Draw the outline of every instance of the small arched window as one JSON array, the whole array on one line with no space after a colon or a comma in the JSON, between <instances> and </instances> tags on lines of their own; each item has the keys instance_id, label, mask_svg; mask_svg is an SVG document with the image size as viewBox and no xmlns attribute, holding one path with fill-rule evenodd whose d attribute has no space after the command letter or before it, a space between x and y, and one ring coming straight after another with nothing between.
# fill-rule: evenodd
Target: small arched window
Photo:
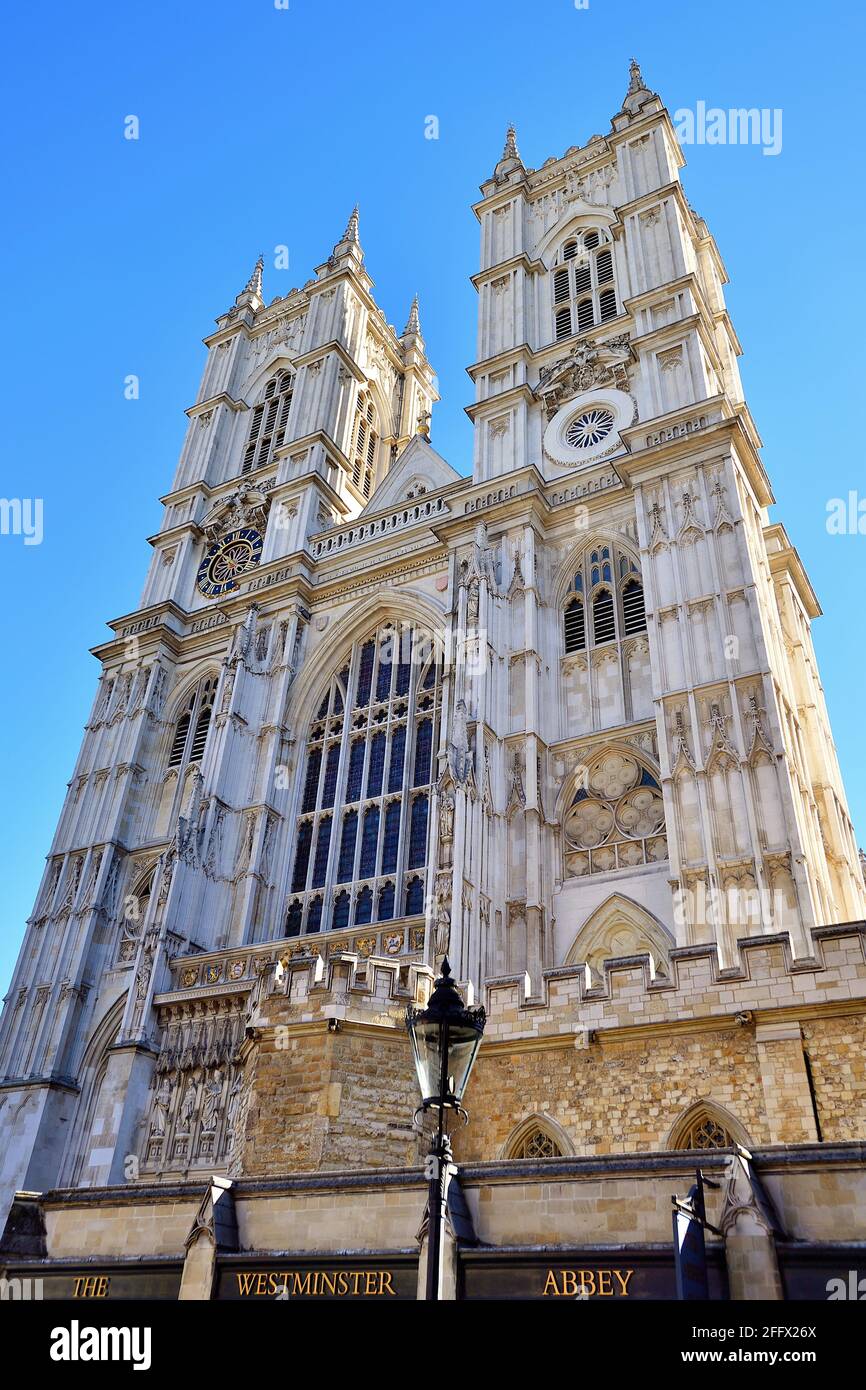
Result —
<instances>
[{"instance_id":1,"label":"small arched window","mask_svg":"<svg viewBox=\"0 0 866 1390\"><path fill-rule=\"evenodd\" d=\"M503 1148L503 1158L530 1160L549 1159L568 1156L574 1152L567 1136L554 1121L545 1116L530 1116L523 1120L512 1132Z\"/></svg>"},{"instance_id":2,"label":"small arched window","mask_svg":"<svg viewBox=\"0 0 866 1390\"><path fill-rule=\"evenodd\" d=\"M617 317L618 309L614 273L613 252L608 233L600 229L591 229L573 234L564 244L559 252L553 272L554 341L562 341L577 333L583 333L597 325Z\"/></svg>"},{"instance_id":3,"label":"small arched window","mask_svg":"<svg viewBox=\"0 0 866 1390\"><path fill-rule=\"evenodd\" d=\"M179 768L189 763L200 762L203 757L210 725L218 678L213 675L204 678L193 689L177 721L169 753L168 768Z\"/></svg>"},{"instance_id":4,"label":"small arched window","mask_svg":"<svg viewBox=\"0 0 866 1390\"><path fill-rule=\"evenodd\" d=\"M585 619L583 601L580 597L575 597L566 605L564 618L565 636L565 647L566 653L585 650Z\"/></svg>"},{"instance_id":5,"label":"small arched window","mask_svg":"<svg viewBox=\"0 0 866 1390\"><path fill-rule=\"evenodd\" d=\"M254 408L241 471L245 474L264 466L272 460L274 453L284 442L293 392L294 374L287 369L283 369L266 384L261 401Z\"/></svg>"},{"instance_id":6,"label":"small arched window","mask_svg":"<svg viewBox=\"0 0 866 1390\"><path fill-rule=\"evenodd\" d=\"M574 576L563 614L565 649L566 654L585 650L588 645L599 646L619 640L646 630L646 618L640 570L635 560L624 550L612 543L600 543L588 548L581 557Z\"/></svg>"},{"instance_id":7,"label":"small arched window","mask_svg":"<svg viewBox=\"0 0 866 1390\"><path fill-rule=\"evenodd\" d=\"M368 392L362 390L358 396L354 424L352 462L352 482L365 499L370 497L375 476L375 468L378 439L376 413Z\"/></svg>"},{"instance_id":8,"label":"small arched window","mask_svg":"<svg viewBox=\"0 0 866 1390\"><path fill-rule=\"evenodd\" d=\"M697 1103L683 1115L672 1133L670 1143L672 1148L692 1150L710 1150L731 1148L740 1142L745 1142L745 1137L734 1133L736 1124L728 1119L722 1111L710 1103Z\"/></svg>"}]
</instances>

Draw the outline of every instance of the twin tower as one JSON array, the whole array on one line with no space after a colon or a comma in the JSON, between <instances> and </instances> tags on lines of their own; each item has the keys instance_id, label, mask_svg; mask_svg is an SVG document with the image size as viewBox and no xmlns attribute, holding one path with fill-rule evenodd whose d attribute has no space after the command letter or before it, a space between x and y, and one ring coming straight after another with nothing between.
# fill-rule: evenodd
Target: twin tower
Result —
<instances>
[{"instance_id":1,"label":"twin tower","mask_svg":"<svg viewBox=\"0 0 866 1390\"><path fill-rule=\"evenodd\" d=\"M341 239L303 287L265 303L262 262L206 341L206 365L137 611L112 622L113 638L96 648L100 682L0 1025L0 1167L3 1193L225 1170L238 1126L246 1005L256 972L304 955L324 967L332 953L393 962L406 975L449 954L455 974L480 992L490 980L517 975L538 995L547 970L580 964L590 985L611 958L647 955L653 978L667 975L672 949L715 943L722 969L736 959L740 938L787 933L793 957L809 956L811 929L863 917L864 888L809 630L820 607L784 527L768 518L772 495L737 370L738 341L724 304L725 271L713 238L680 185L681 152L668 114L633 63L628 91L606 134L527 169L512 131L474 209L480 228L473 459L447 463L429 443L436 388L415 301L399 334L374 303L355 210Z\"/></svg>"}]
</instances>

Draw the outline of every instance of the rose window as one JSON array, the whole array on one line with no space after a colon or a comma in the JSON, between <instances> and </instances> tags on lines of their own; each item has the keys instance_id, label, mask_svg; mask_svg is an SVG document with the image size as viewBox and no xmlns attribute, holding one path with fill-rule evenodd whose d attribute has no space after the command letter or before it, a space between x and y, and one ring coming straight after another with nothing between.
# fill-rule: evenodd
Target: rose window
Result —
<instances>
[{"instance_id":1,"label":"rose window","mask_svg":"<svg viewBox=\"0 0 866 1390\"><path fill-rule=\"evenodd\" d=\"M581 450L593 448L604 440L610 433L614 425L614 414L605 407L595 407L583 411L566 429L564 438L567 445Z\"/></svg>"},{"instance_id":2,"label":"rose window","mask_svg":"<svg viewBox=\"0 0 866 1390\"><path fill-rule=\"evenodd\" d=\"M563 821L566 874L573 877L629 869L666 861L668 857L661 789L655 775L630 756L612 751L602 756L584 773Z\"/></svg>"}]
</instances>

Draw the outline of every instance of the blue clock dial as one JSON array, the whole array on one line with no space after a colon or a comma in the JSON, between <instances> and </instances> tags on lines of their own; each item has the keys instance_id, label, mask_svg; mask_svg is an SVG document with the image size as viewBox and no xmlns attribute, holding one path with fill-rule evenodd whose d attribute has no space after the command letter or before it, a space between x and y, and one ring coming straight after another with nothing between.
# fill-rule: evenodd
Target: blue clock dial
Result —
<instances>
[{"instance_id":1,"label":"blue clock dial","mask_svg":"<svg viewBox=\"0 0 866 1390\"><path fill-rule=\"evenodd\" d=\"M250 528L243 528L232 532L210 546L206 552L198 571L197 581L200 591L208 597L213 597L238 589L237 579L258 564L263 546L263 538L259 532Z\"/></svg>"}]
</instances>

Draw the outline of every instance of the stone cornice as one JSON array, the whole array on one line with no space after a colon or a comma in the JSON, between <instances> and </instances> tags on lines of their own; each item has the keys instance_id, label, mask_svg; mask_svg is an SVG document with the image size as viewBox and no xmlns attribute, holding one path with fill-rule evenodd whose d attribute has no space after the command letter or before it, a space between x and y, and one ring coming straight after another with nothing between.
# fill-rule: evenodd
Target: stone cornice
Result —
<instances>
[{"instance_id":1,"label":"stone cornice","mask_svg":"<svg viewBox=\"0 0 866 1390\"><path fill-rule=\"evenodd\" d=\"M816 618L822 615L821 606L797 551L791 544L784 527L781 523L773 523L763 530L771 573L776 579L785 576L789 577L809 618Z\"/></svg>"},{"instance_id":2,"label":"stone cornice","mask_svg":"<svg viewBox=\"0 0 866 1390\"><path fill-rule=\"evenodd\" d=\"M250 408L245 401L235 399L226 392L222 392L197 403L185 410L185 414L192 419L223 404L236 413Z\"/></svg>"},{"instance_id":3,"label":"stone cornice","mask_svg":"<svg viewBox=\"0 0 866 1390\"><path fill-rule=\"evenodd\" d=\"M478 290L483 283L507 274L514 269L523 268L530 274L545 272L546 268L541 260L531 258L525 251L518 254L478 272L470 277L470 281Z\"/></svg>"},{"instance_id":4,"label":"stone cornice","mask_svg":"<svg viewBox=\"0 0 866 1390\"><path fill-rule=\"evenodd\" d=\"M685 457L697 464L708 460L695 457L696 451L711 455L718 450L720 439L725 441L726 451L734 439L743 446L743 464L759 506L770 506L774 500L768 478L758 455L759 442L750 416L744 407L733 405L726 396L721 394L648 420L639 420L621 432L630 451L624 456L617 456L618 469L631 487L651 481L671 470L682 467ZM644 441L650 436L658 436L651 444Z\"/></svg>"}]
</instances>

